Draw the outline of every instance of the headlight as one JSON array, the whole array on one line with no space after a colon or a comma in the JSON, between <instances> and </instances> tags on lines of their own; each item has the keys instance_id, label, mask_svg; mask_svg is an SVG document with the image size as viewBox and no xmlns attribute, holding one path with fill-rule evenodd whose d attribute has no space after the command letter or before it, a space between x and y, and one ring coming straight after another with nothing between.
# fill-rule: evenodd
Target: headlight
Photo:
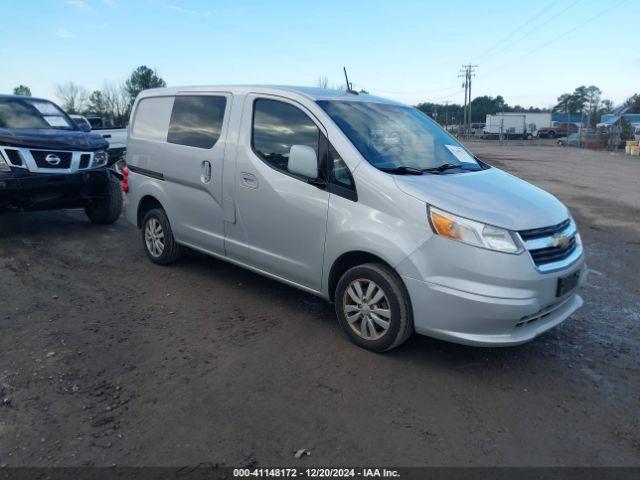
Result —
<instances>
[{"instance_id":1,"label":"headlight","mask_svg":"<svg viewBox=\"0 0 640 480\"><path fill-rule=\"evenodd\" d=\"M92 165L92 167L98 167L106 165L108 161L109 157L107 151L101 150L103 151L98 151L94 153Z\"/></svg>"},{"instance_id":2,"label":"headlight","mask_svg":"<svg viewBox=\"0 0 640 480\"><path fill-rule=\"evenodd\" d=\"M573 224L576 229L575 237L577 245L582 245L582 241L581 236L578 230L577 224L572 214L568 210L568 215L571 222Z\"/></svg>"},{"instance_id":3,"label":"headlight","mask_svg":"<svg viewBox=\"0 0 640 480\"><path fill-rule=\"evenodd\" d=\"M429 205L428 212L430 223L435 233L441 236L464 243L486 249L508 253L516 254L523 251L523 247L515 234L507 230L457 216L443 211Z\"/></svg>"}]
</instances>

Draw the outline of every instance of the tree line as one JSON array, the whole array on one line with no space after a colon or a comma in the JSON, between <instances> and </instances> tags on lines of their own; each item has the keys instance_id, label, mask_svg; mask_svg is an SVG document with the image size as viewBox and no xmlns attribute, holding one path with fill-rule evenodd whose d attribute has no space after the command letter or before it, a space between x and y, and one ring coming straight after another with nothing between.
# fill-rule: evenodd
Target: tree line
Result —
<instances>
[{"instance_id":1,"label":"tree line","mask_svg":"<svg viewBox=\"0 0 640 480\"><path fill-rule=\"evenodd\" d=\"M136 68L124 82L106 82L102 89L90 92L83 87L71 81L56 86L56 94L63 109L69 113L101 116L109 125L126 126L135 97L144 89L166 87L166 82L161 78L156 70L143 65ZM472 117L471 122L484 123L487 114L515 112L528 112L532 113L553 112L575 115L582 115L591 127L600 122L602 115L613 112L614 102L608 99L602 99L602 90L596 86L578 86L573 92L560 95L555 106L549 109L535 107L509 106L502 95L475 97L471 103ZM459 104L424 102L415 106L441 124L462 124L464 106ZM623 105L630 107L629 113L640 113L640 93L627 98ZM330 85L325 75L318 78L316 86L323 88L344 89L345 85ZM15 95L31 96L31 91L28 86L20 85L13 90Z\"/></svg>"},{"instance_id":2,"label":"tree line","mask_svg":"<svg viewBox=\"0 0 640 480\"><path fill-rule=\"evenodd\" d=\"M594 126L601 121L602 115L613 112L615 106L613 101L609 99L602 99L602 92L600 88L593 86L579 86L571 93L564 93L558 97L556 105L549 109L534 107L523 108L519 105L509 106L502 96L482 96L474 98L471 104L472 122L483 123L488 114L492 115L498 113L521 112L539 113L546 112L554 112L573 115L581 115L589 126ZM463 123L464 105L425 102L419 103L416 107L440 123L456 124ZM627 99L622 106L630 107L629 113L640 113L640 94L635 94Z\"/></svg>"},{"instance_id":3,"label":"tree line","mask_svg":"<svg viewBox=\"0 0 640 480\"><path fill-rule=\"evenodd\" d=\"M72 81L57 85L55 89L55 94L59 101L60 106L69 114L80 114L101 117L106 124L112 126L123 126L127 124L133 103L138 94L144 89L166 87L166 83L155 70L143 65L136 68L124 82L105 82L102 89L90 91ZM15 95L31 96L31 91L29 87L24 85L19 85L14 90Z\"/></svg>"}]
</instances>

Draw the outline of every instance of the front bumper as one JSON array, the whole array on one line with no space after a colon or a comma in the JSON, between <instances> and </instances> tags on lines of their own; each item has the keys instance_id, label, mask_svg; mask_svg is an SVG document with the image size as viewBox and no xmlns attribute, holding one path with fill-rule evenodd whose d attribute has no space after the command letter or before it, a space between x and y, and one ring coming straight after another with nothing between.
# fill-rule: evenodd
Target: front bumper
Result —
<instances>
[{"instance_id":1,"label":"front bumper","mask_svg":"<svg viewBox=\"0 0 640 480\"><path fill-rule=\"evenodd\" d=\"M41 189L62 188L96 184L104 184L107 178L107 171L103 168L99 169L68 174L27 173L21 175L7 176L0 176L0 196L4 193L36 191Z\"/></svg>"},{"instance_id":2,"label":"front bumper","mask_svg":"<svg viewBox=\"0 0 640 480\"><path fill-rule=\"evenodd\" d=\"M566 268L549 273L538 272L527 252L519 255L502 254L465 245L434 236L397 267L403 279L412 303L415 329L417 333L462 344L481 346L507 346L525 343L562 322L582 306L583 302L576 289L560 297L555 297L558 279L580 270L579 286L586 284L587 272L583 254Z\"/></svg>"},{"instance_id":3,"label":"front bumper","mask_svg":"<svg viewBox=\"0 0 640 480\"><path fill-rule=\"evenodd\" d=\"M12 173L0 174L0 209L21 209L30 210L58 208L75 208L83 206L92 197L101 195L111 173L108 169L102 167L97 169L71 173L52 174L48 173L33 173L20 169L12 169Z\"/></svg>"}]
</instances>

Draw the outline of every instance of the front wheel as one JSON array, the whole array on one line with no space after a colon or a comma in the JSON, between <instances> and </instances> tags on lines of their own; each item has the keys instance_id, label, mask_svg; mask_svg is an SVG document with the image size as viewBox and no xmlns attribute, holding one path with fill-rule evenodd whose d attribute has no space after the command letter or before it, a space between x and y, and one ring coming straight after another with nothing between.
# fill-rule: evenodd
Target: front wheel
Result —
<instances>
[{"instance_id":1,"label":"front wheel","mask_svg":"<svg viewBox=\"0 0 640 480\"><path fill-rule=\"evenodd\" d=\"M173 236L169 221L165 212L161 209L152 209L145 214L142 223L142 240L143 246L147 255L152 262L161 265L168 265L176 262L180 256L181 252L181 248L176 242Z\"/></svg>"},{"instance_id":2,"label":"front wheel","mask_svg":"<svg viewBox=\"0 0 640 480\"><path fill-rule=\"evenodd\" d=\"M387 351L400 345L410 337L414 330L412 313L409 298L403 283L396 273L385 265L377 263L368 263L351 268L343 274L338 283L335 294L335 309L340 324L353 343L363 348L377 352Z\"/></svg>"},{"instance_id":3,"label":"front wheel","mask_svg":"<svg viewBox=\"0 0 640 480\"><path fill-rule=\"evenodd\" d=\"M108 174L107 182L101 196L92 200L90 204L85 207L85 212L90 221L95 224L106 225L112 224L118 220L122 212L123 206L123 200L120 182L114 175Z\"/></svg>"}]
</instances>

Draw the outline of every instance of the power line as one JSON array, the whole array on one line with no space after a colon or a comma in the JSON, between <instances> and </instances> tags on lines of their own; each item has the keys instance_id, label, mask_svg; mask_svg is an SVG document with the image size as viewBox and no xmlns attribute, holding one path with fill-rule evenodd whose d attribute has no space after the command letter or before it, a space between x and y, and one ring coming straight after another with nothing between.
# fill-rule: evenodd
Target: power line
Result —
<instances>
[{"instance_id":1,"label":"power line","mask_svg":"<svg viewBox=\"0 0 640 480\"><path fill-rule=\"evenodd\" d=\"M502 69L509 65L529 56L563 38L604 15L626 3L629 0L621 0L620 2L608 8L589 18L583 22L545 43L518 57L492 70L494 71Z\"/></svg>"},{"instance_id":2,"label":"power line","mask_svg":"<svg viewBox=\"0 0 640 480\"><path fill-rule=\"evenodd\" d=\"M475 60L479 60L483 58L489 53L499 47L504 46L504 42L506 41L522 30L525 27L530 24L536 19L549 10L549 7L551 7L557 3L556 0L552 0L539 11L532 17L524 23L519 26L506 36L487 49L478 56Z\"/></svg>"},{"instance_id":3,"label":"power line","mask_svg":"<svg viewBox=\"0 0 640 480\"><path fill-rule=\"evenodd\" d=\"M542 23L535 26L531 29L525 30L521 36L512 41L507 44L503 44L502 48L498 48L494 53L494 54L503 52L510 49L515 45L528 38L533 31L538 30L548 24L552 21L558 18L576 5L582 1L580 0L575 0L567 6L557 13L552 16Z\"/></svg>"},{"instance_id":4,"label":"power line","mask_svg":"<svg viewBox=\"0 0 640 480\"><path fill-rule=\"evenodd\" d=\"M448 91L461 88L457 85L449 87L429 90L413 91L393 91L376 89L372 88L371 90L374 91L387 94L395 94L410 95L421 94L436 93Z\"/></svg>"}]
</instances>

